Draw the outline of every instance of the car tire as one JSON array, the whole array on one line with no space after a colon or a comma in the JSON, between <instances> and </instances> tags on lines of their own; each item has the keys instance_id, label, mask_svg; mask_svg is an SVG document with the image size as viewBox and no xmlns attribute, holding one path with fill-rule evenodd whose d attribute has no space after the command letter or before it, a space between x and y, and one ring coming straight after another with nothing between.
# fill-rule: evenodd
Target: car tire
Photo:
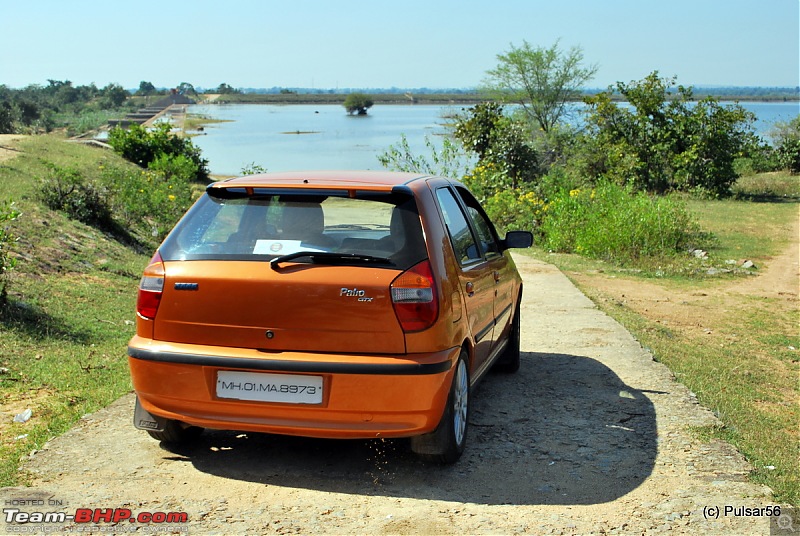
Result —
<instances>
[{"instance_id":1,"label":"car tire","mask_svg":"<svg viewBox=\"0 0 800 536\"><path fill-rule=\"evenodd\" d=\"M153 438L164 443L177 445L187 443L199 437L203 433L203 428L194 426L189 426L174 420L167 420L163 431L152 431L148 430L148 434Z\"/></svg>"},{"instance_id":2,"label":"car tire","mask_svg":"<svg viewBox=\"0 0 800 536\"><path fill-rule=\"evenodd\" d=\"M448 400L440 423L433 432L411 438L411 450L425 461L441 464L453 464L461 457L466 444L468 423L470 410L470 387L469 370L466 351L462 350L456 365Z\"/></svg>"},{"instance_id":3,"label":"car tire","mask_svg":"<svg viewBox=\"0 0 800 536\"><path fill-rule=\"evenodd\" d=\"M521 330L520 304L518 301L512 322L507 346L492 368L496 371L503 373L514 373L518 371L520 367L520 360L521 352L520 348Z\"/></svg>"}]
</instances>

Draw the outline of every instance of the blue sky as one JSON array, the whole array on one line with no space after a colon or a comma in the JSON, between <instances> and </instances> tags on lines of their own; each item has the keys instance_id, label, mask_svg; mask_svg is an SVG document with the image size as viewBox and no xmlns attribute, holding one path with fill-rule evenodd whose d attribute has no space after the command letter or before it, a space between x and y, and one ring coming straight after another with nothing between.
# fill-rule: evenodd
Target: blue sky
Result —
<instances>
[{"instance_id":1,"label":"blue sky","mask_svg":"<svg viewBox=\"0 0 800 536\"><path fill-rule=\"evenodd\" d=\"M563 47L581 46L587 63L598 64L599 70L589 86L603 88L617 81L639 80L655 69L663 76L676 76L683 85L800 86L800 2L796 0L427 0L373 1L289 0L192 0L176 1L0 0L0 83L16 89L31 84L47 84L47 79L70 80L76 85L117 83L135 89L143 79L159 87L173 87L183 82L211 89L224 82L235 87L265 87L362 88L393 87L474 88L497 63L496 55L525 40L535 46L549 46L559 39Z\"/></svg>"}]
</instances>

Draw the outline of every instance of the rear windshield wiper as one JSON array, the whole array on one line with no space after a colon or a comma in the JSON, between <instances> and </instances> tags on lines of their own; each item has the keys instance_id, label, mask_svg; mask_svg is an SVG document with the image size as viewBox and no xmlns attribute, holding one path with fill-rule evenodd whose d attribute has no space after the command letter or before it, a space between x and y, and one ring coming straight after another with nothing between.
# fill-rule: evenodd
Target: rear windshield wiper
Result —
<instances>
[{"instance_id":1,"label":"rear windshield wiper","mask_svg":"<svg viewBox=\"0 0 800 536\"><path fill-rule=\"evenodd\" d=\"M326 225L325 229L346 230L388 230L390 226L383 224L349 224L344 224Z\"/></svg>"},{"instance_id":2,"label":"rear windshield wiper","mask_svg":"<svg viewBox=\"0 0 800 536\"><path fill-rule=\"evenodd\" d=\"M387 258L361 254L353 253L318 252L304 251L300 251L275 258L270 261L270 265L272 269L276 270L280 264L302 258L310 258L313 264L318 264L337 265L341 264L345 265L350 264L378 264L394 266L394 263Z\"/></svg>"}]
</instances>

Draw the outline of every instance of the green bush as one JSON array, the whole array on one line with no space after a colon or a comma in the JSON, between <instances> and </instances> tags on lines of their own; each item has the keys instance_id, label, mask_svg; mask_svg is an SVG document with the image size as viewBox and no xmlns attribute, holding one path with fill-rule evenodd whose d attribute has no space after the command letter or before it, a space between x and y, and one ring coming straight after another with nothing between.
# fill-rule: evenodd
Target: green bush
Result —
<instances>
[{"instance_id":1,"label":"green bush","mask_svg":"<svg viewBox=\"0 0 800 536\"><path fill-rule=\"evenodd\" d=\"M114 213L120 225L132 231L142 239L156 243L163 239L175 224L191 205L193 200L193 189L188 179L180 173L171 172L167 173L162 170L141 170L119 167L109 167L101 166L100 180L113 194Z\"/></svg>"},{"instance_id":2,"label":"green bush","mask_svg":"<svg viewBox=\"0 0 800 536\"><path fill-rule=\"evenodd\" d=\"M57 124L67 124L67 136L74 136L98 129L108 124L109 120L119 116L119 112L107 110L99 110L95 111L85 110L78 114L59 114L55 116Z\"/></svg>"},{"instance_id":3,"label":"green bush","mask_svg":"<svg viewBox=\"0 0 800 536\"><path fill-rule=\"evenodd\" d=\"M790 171L793 173L800 173L800 139L794 139L790 140L786 140L781 146L777 148L778 160L780 167Z\"/></svg>"},{"instance_id":4,"label":"green bush","mask_svg":"<svg viewBox=\"0 0 800 536\"><path fill-rule=\"evenodd\" d=\"M105 187L84 178L78 170L71 168L65 168L50 164L48 176L41 180L40 189L40 198L50 209L64 211L72 218L91 225L98 225L102 227L109 227L112 222L112 212L109 197L109 193Z\"/></svg>"},{"instance_id":5,"label":"green bush","mask_svg":"<svg viewBox=\"0 0 800 536\"><path fill-rule=\"evenodd\" d=\"M748 151L746 155L736 159L734 162L734 169L739 178L780 170L782 168L777 151L771 146L767 144L760 144Z\"/></svg>"},{"instance_id":6,"label":"green bush","mask_svg":"<svg viewBox=\"0 0 800 536\"><path fill-rule=\"evenodd\" d=\"M0 306L7 300L7 283L8 273L12 270L15 265L15 259L10 256L10 245L14 243L16 239L12 232L9 229L8 224L18 218L20 214L15 208L13 200L9 199L0 203Z\"/></svg>"},{"instance_id":7,"label":"green bush","mask_svg":"<svg viewBox=\"0 0 800 536\"><path fill-rule=\"evenodd\" d=\"M161 176L164 180L173 182L188 183L192 181L197 175L198 170L196 163L184 154L175 155L162 153L149 163L148 169Z\"/></svg>"},{"instance_id":8,"label":"green bush","mask_svg":"<svg viewBox=\"0 0 800 536\"><path fill-rule=\"evenodd\" d=\"M361 93L351 93L347 95L343 104L349 114L366 115L368 109L374 105L372 98L365 94Z\"/></svg>"},{"instance_id":9,"label":"green bush","mask_svg":"<svg viewBox=\"0 0 800 536\"><path fill-rule=\"evenodd\" d=\"M448 137L443 138L440 147L429 136L425 136L424 141L430 157L414 154L405 135L402 135L398 146L390 146L387 151L379 155L378 160L383 167L396 171L428 174L438 176L455 178L460 177L468 173L473 164L470 155L466 154L461 148Z\"/></svg>"},{"instance_id":10,"label":"green bush","mask_svg":"<svg viewBox=\"0 0 800 536\"><path fill-rule=\"evenodd\" d=\"M132 125L127 129L117 127L110 132L108 141L115 151L126 159L144 168L148 168L152 163L166 155L173 157L183 157L192 163L195 168L193 180L204 181L208 179L207 161L201 157L201 151L187 138L177 136L172 133L170 123L160 123L151 130L136 124Z\"/></svg>"},{"instance_id":11,"label":"green bush","mask_svg":"<svg viewBox=\"0 0 800 536\"><path fill-rule=\"evenodd\" d=\"M463 182L482 204L488 215L498 229L503 232L510 230L524 230L533 231L539 224L546 209L546 202L535 193L529 183L516 185L505 168L491 162L480 163L468 174L463 177Z\"/></svg>"},{"instance_id":12,"label":"green bush","mask_svg":"<svg viewBox=\"0 0 800 536\"><path fill-rule=\"evenodd\" d=\"M50 174L41 181L39 196L49 208L65 212L69 217L114 233L132 234L140 241L155 245L162 240L193 202L192 174L187 170L193 169L193 164L182 157L163 156L156 159L152 169L144 170L123 166L110 166L100 165L95 180L87 180L78 170L50 165Z\"/></svg>"},{"instance_id":13,"label":"green bush","mask_svg":"<svg viewBox=\"0 0 800 536\"><path fill-rule=\"evenodd\" d=\"M666 257L704 246L704 237L682 203L670 197L654 197L604 180L593 189L562 190L548 202L540 230L542 247L557 252L577 253L589 257L613 261L622 264L645 257Z\"/></svg>"},{"instance_id":14,"label":"green bush","mask_svg":"<svg viewBox=\"0 0 800 536\"><path fill-rule=\"evenodd\" d=\"M774 141L777 163L778 168L790 171L793 173L800 173L800 115L788 122L780 122L775 125L772 133L772 137Z\"/></svg>"}]
</instances>

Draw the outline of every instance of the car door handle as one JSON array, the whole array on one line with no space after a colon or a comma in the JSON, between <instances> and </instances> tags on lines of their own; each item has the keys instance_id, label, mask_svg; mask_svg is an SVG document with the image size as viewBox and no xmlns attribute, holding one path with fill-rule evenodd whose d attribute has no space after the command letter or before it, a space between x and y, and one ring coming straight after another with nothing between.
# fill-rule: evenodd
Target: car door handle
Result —
<instances>
[{"instance_id":1,"label":"car door handle","mask_svg":"<svg viewBox=\"0 0 800 536\"><path fill-rule=\"evenodd\" d=\"M472 297L474 294L474 285L472 282L468 282L465 287L465 291L466 291L468 297Z\"/></svg>"},{"instance_id":2,"label":"car door handle","mask_svg":"<svg viewBox=\"0 0 800 536\"><path fill-rule=\"evenodd\" d=\"M499 283L501 276L499 271L494 271L493 275L494 277L494 281L497 283Z\"/></svg>"}]
</instances>

